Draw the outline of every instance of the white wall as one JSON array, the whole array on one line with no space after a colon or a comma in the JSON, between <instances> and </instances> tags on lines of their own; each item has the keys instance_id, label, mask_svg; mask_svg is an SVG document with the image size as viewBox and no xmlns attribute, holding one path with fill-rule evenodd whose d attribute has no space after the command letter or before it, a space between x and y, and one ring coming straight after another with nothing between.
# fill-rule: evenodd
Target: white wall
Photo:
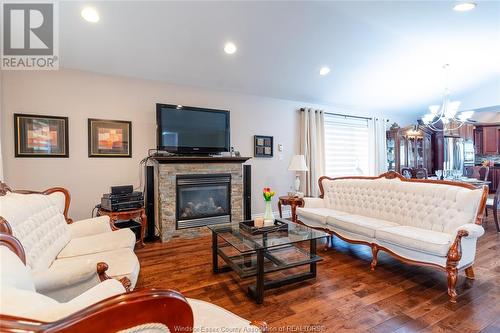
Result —
<instances>
[{"instance_id":1,"label":"white wall","mask_svg":"<svg viewBox=\"0 0 500 333\"><path fill-rule=\"evenodd\" d=\"M298 149L298 121L297 110L303 106L322 107L300 102L283 100L168 84L160 82L104 75L74 70L53 71L19 71L3 72L1 89L2 89L1 143L3 152L5 181L13 188L40 190L54 186L67 187L72 193L71 216L76 219L88 217L94 205L99 202L102 194L109 191L109 185L128 184L139 185L139 161L146 156L148 148L155 148L155 102L227 109L231 110L231 144L245 156L253 156L253 135L274 135L275 155L273 159L253 158L250 162L253 167L252 183L253 198L252 203L253 213L260 213L264 208L260 192L263 187L270 186L281 195L285 194L293 183L294 175L287 168L290 158ZM14 158L13 113L69 116L69 158ZM87 118L115 119L132 121L133 145L133 158L87 158ZM350 112L327 106L322 106L327 112ZM285 146L282 160L276 148L280 143Z\"/></svg>"}]
</instances>

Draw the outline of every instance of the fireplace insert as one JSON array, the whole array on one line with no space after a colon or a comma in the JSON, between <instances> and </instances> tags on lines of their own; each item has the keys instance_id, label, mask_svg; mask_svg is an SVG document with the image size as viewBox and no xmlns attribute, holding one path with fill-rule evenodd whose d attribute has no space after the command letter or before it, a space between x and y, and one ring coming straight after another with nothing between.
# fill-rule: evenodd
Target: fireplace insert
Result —
<instances>
[{"instance_id":1,"label":"fireplace insert","mask_svg":"<svg viewBox=\"0 0 500 333\"><path fill-rule=\"evenodd\" d=\"M176 211L177 229L181 229L198 227L215 224L228 223L231 221L231 174L204 174L202 175L178 175L176 179L176 192L177 196L176 203Z\"/></svg>"}]
</instances>

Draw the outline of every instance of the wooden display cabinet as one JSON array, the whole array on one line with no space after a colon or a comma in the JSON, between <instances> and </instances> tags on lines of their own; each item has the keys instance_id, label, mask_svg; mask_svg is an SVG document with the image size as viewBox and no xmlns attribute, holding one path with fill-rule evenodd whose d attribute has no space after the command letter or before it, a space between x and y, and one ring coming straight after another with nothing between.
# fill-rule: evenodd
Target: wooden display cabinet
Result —
<instances>
[{"instance_id":1,"label":"wooden display cabinet","mask_svg":"<svg viewBox=\"0 0 500 333\"><path fill-rule=\"evenodd\" d=\"M433 155L432 132L428 129L421 126L407 126L409 127L399 128L392 127L386 134L387 138L387 155L388 170L392 170L400 173L402 167L422 168L426 168L429 174L433 173L434 169L433 164Z\"/></svg>"}]
</instances>

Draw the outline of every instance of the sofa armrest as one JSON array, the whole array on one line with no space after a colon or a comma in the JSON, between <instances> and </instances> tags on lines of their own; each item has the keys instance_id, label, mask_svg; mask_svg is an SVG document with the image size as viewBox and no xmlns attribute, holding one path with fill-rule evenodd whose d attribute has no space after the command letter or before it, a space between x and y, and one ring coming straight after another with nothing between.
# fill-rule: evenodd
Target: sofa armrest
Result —
<instances>
[{"instance_id":1,"label":"sofa armrest","mask_svg":"<svg viewBox=\"0 0 500 333\"><path fill-rule=\"evenodd\" d=\"M100 216L94 218L86 219L74 222L68 225L72 238L76 238L88 236L112 231L110 224L110 220L108 216Z\"/></svg>"},{"instance_id":2,"label":"sofa armrest","mask_svg":"<svg viewBox=\"0 0 500 333\"><path fill-rule=\"evenodd\" d=\"M77 265L52 267L42 271L36 271L32 272L33 280L37 291L43 294L50 294L51 291L59 291L67 287L72 287L80 284L85 285L92 284L92 286L99 284L101 280L97 271L96 265L93 263L84 264L82 263ZM82 289L82 292L88 289Z\"/></svg>"},{"instance_id":3,"label":"sofa armrest","mask_svg":"<svg viewBox=\"0 0 500 333\"><path fill-rule=\"evenodd\" d=\"M465 238L477 238L481 237L484 233L484 228L481 226L476 224L470 223L461 226L456 229L456 233L455 234L459 232L457 231L463 230L467 232L467 236L462 237Z\"/></svg>"},{"instance_id":4,"label":"sofa armrest","mask_svg":"<svg viewBox=\"0 0 500 333\"><path fill-rule=\"evenodd\" d=\"M324 199L318 198L303 197L304 203L304 208L325 208Z\"/></svg>"},{"instance_id":5,"label":"sofa armrest","mask_svg":"<svg viewBox=\"0 0 500 333\"><path fill-rule=\"evenodd\" d=\"M96 303L113 296L122 294L127 292L123 285L117 280L113 279L109 279L102 282L66 303L65 303L67 310L68 308L67 315L81 310Z\"/></svg>"},{"instance_id":6,"label":"sofa armrest","mask_svg":"<svg viewBox=\"0 0 500 333\"><path fill-rule=\"evenodd\" d=\"M193 332L193 313L190 306L186 300L180 293L170 290L159 290L151 289L118 294L93 304L56 321L44 322L0 314L0 320L2 324L2 328L9 332L16 331L58 331L62 328L66 331L83 332L95 331L115 332L131 328L146 329L152 325L160 326L158 324L168 327L170 332Z\"/></svg>"}]
</instances>

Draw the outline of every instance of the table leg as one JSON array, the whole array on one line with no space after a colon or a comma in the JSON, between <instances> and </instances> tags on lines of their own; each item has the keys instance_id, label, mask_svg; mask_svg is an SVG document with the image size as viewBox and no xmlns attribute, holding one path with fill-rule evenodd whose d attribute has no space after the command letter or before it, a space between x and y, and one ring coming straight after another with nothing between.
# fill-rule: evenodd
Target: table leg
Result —
<instances>
[{"instance_id":1,"label":"table leg","mask_svg":"<svg viewBox=\"0 0 500 333\"><path fill-rule=\"evenodd\" d=\"M218 252L217 254L218 237L216 233L212 231L212 263L213 273L219 273L218 262Z\"/></svg>"},{"instance_id":2,"label":"table leg","mask_svg":"<svg viewBox=\"0 0 500 333\"><path fill-rule=\"evenodd\" d=\"M281 219L282 217L282 206L281 201L278 201L278 205L279 215Z\"/></svg>"},{"instance_id":3,"label":"table leg","mask_svg":"<svg viewBox=\"0 0 500 333\"><path fill-rule=\"evenodd\" d=\"M257 250L257 277L255 294L256 302L257 304L261 304L263 303L264 295L264 251L264 249Z\"/></svg>"},{"instance_id":4,"label":"table leg","mask_svg":"<svg viewBox=\"0 0 500 333\"><path fill-rule=\"evenodd\" d=\"M111 216L110 217L110 221L111 227L113 231L118 230L120 229L116 226L116 221L118 220L118 216L114 215L113 215Z\"/></svg>"},{"instance_id":5,"label":"table leg","mask_svg":"<svg viewBox=\"0 0 500 333\"><path fill-rule=\"evenodd\" d=\"M295 203L291 203L291 213L292 221L295 222L296 222L296 205Z\"/></svg>"},{"instance_id":6,"label":"table leg","mask_svg":"<svg viewBox=\"0 0 500 333\"><path fill-rule=\"evenodd\" d=\"M316 244L316 239L311 239L310 242L310 256L311 258L315 256L316 256L317 247ZM315 262L312 263L310 263L310 272L314 278L315 276L316 278L317 270L316 262Z\"/></svg>"}]
</instances>

